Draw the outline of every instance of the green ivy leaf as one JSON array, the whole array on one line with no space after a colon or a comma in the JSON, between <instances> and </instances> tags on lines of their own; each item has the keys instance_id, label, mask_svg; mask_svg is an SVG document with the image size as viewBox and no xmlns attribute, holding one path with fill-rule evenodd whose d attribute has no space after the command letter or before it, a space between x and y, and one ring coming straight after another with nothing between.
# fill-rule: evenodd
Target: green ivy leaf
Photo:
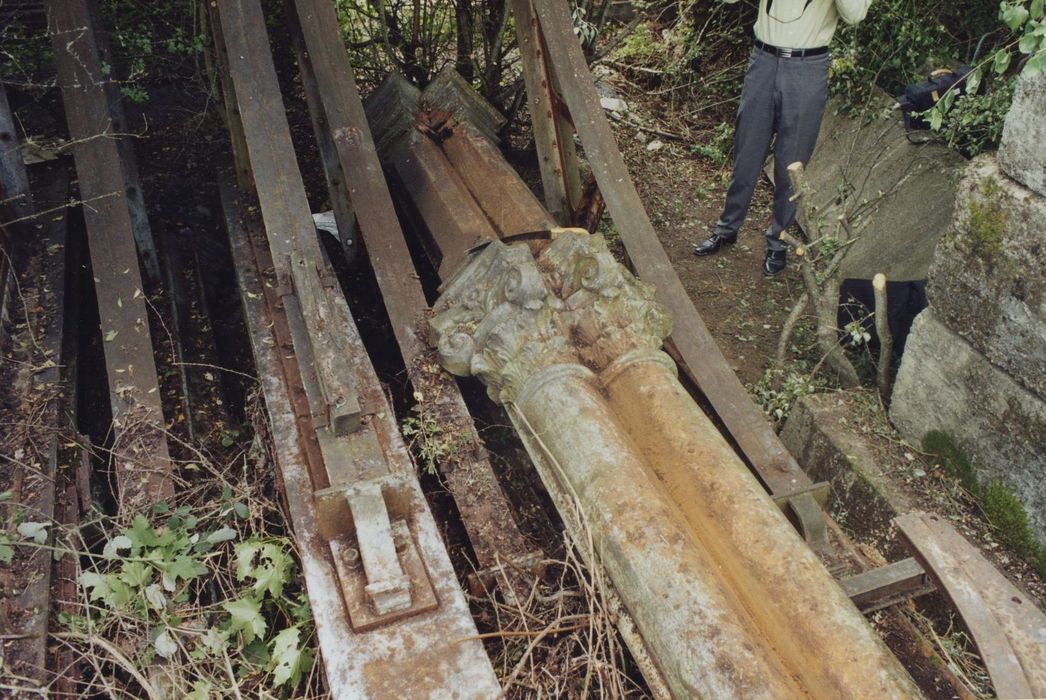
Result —
<instances>
[{"instance_id":1,"label":"green ivy leaf","mask_svg":"<svg viewBox=\"0 0 1046 700\"><path fill-rule=\"evenodd\" d=\"M943 115L942 110L938 107L934 107L930 112L930 127L935 132L940 130L943 120Z\"/></svg>"},{"instance_id":2,"label":"green ivy leaf","mask_svg":"<svg viewBox=\"0 0 1046 700\"><path fill-rule=\"evenodd\" d=\"M977 93L981 83L982 77L982 73L981 68L978 68L971 73L970 73L966 79L966 84L963 93L969 95L973 95Z\"/></svg>"},{"instance_id":3,"label":"green ivy leaf","mask_svg":"<svg viewBox=\"0 0 1046 700\"><path fill-rule=\"evenodd\" d=\"M1011 62L1011 55L1009 51L1005 49L1001 49L995 53L993 61L993 70L996 75L1001 75L1006 72Z\"/></svg>"},{"instance_id":4,"label":"green ivy leaf","mask_svg":"<svg viewBox=\"0 0 1046 700\"><path fill-rule=\"evenodd\" d=\"M172 592L176 590L178 578L188 582L203 574L208 572L208 568L195 558L180 554L162 568L161 582L167 591Z\"/></svg>"},{"instance_id":5,"label":"green ivy leaf","mask_svg":"<svg viewBox=\"0 0 1046 700\"><path fill-rule=\"evenodd\" d=\"M1011 4L1003 1L1000 5L1000 12L999 19L1003 22L1012 30L1016 30L1029 18L1029 11L1021 4Z\"/></svg>"},{"instance_id":6,"label":"green ivy leaf","mask_svg":"<svg viewBox=\"0 0 1046 700\"><path fill-rule=\"evenodd\" d=\"M120 573L118 576L121 581L134 588L139 588L148 583L152 578L151 568L143 562L130 561L124 564Z\"/></svg>"},{"instance_id":7,"label":"green ivy leaf","mask_svg":"<svg viewBox=\"0 0 1046 700\"><path fill-rule=\"evenodd\" d=\"M90 601L102 601L109 607L114 609L122 607L131 601L133 596L132 589L115 575L109 574L103 575L95 572L87 571L80 574L79 583L87 589Z\"/></svg>"},{"instance_id":8,"label":"green ivy leaf","mask_svg":"<svg viewBox=\"0 0 1046 700\"><path fill-rule=\"evenodd\" d=\"M115 558L120 550L130 549L132 545L131 539L125 535L118 535L107 542L103 548L102 557L108 559Z\"/></svg>"},{"instance_id":9,"label":"green ivy leaf","mask_svg":"<svg viewBox=\"0 0 1046 700\"><path fill-rule=\"evenodd\" d=\"M1040 51L1026 63L1022 73L1031 77L1033 77L1042 73L1046 72L1046 49Z\"/></svg>"},{"instance_id":10,"label":"green ivy leaf","mask_svg":"<svg viewBox=\"0 0 1046 700\"><path fill-rule=\"evenodd\" d=\"M156 638L153 645L158 655L166 659L172 658L178 652L178 646L176 642L171 636L167 630L163 630Z\"/></svg>"},{"instance_id":11,"label":"green ivy leaf","mask_svg":"<svg viewBox=\"0 0 1046 700\"><path fill-rule=\"evenodd\" d=\"M260 602L252 597L246 596L235 600L226 602L221 605L230 615L229 633L242 632L245 643L249 643L257 637L262 637L267 629L267 624L260 612Z\"/></svg>"},{"instance_id":12,"label":"green ivy leaf","mask_svg":"<svg viewBox=\"0 0 1046 700\"><path fill-rule=\"evenodd\" d=\"M192 691L185 695L185 700L209 700L213 686L211 682L204 680L198 680L193 683Z\"/></svg>"},{"instance_id":13,"label":"green ivy leaf","mask_svg":"<svg viewBox=\"0 0 1046 700\"><path fill-rule=\"evenodd\" d=\"M255 579L251 589L258 593L268 592L274 598L281 598L284 586L291 578L293 560L278 542L265 542L252 538L235 546L237 579L242 582L248 578Z\"/></svg>"},{"instance_id":14,"label":"green ivy leaf","mask_svg":"<svg viewBox=\"0 0 1046 700\"><path fill-rule=\"evenodd\" d=\"M1030 14L1033 19L1038 20L1043 18L1044 14L1044 0L1032 0L1030 8Z\"/></svg>"},{"instance_id":15,"label":"green ivy leaf","mask_svg":"<svg viewBox=\"0 0 1046 700\"><path fill-rule=\"evenodd\" d=\"M206 537L206 541L211 544L216 544L232 540L238 536L238 532L234 528L228 527L223 527L211 533Z\"/></svg>"},{"instance_id":16,"label":"green ivy leaf","mask_svg":"<svg viewBox=\"0 0 1046 700\"><path fill-rule=\"evenodd\" d=\"M31 540L38 544L45 544L48 536L47 528L49 523L30 521L26 521L21 523L17 526L17 530L20 535L28 540Z\"/></svg>"},{"instance_id":17,"label":"green ivy leaf","mask_svg":"<svg viewBox=\"0 0 1046 700\"><path fill-rule=\"evenodd\" d=\"M273 681L276 686L288 684L292 688L298 685L303 673L311 668L313 661L312 653L299 646L300 630L296 625L283 630L272 640L270 665L273 672Z\"/></svg>"}]
</instances>

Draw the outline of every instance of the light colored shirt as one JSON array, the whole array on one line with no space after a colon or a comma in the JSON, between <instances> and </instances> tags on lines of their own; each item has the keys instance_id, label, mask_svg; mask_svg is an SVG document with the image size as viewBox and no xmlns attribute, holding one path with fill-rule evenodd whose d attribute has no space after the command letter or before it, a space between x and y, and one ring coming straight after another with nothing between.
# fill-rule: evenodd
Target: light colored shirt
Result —
<instances>
[{"instance_id":1,"label":"light colored shirt","mask_svg":"<svg viewBox=\"0 0 1046 700\"><path fill-rule=\"evenodd\" d=\"M754 26L755 37L768 44L782 48L813 48L827 46L834 34L839 18L850 24L855 24L864 19L872 0L759 0L758 16ZM729 4L739 0L723 0Z\"/></svg>"}]
</instances>

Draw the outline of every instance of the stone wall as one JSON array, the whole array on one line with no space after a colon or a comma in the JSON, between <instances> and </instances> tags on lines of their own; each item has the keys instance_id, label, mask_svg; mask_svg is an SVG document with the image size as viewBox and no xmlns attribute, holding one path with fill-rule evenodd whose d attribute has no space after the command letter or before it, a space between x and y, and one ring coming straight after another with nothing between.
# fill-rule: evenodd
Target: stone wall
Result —
<instances>
[{"instance_id":1,"label":"stone wall","mask_svg":"<svg viewBox=\"0 0 1046 700\"><path fill-rule=\"evenodd\" d=\"M1025 503L1032 526L1046 543L1046 130L1046 75L1034 78L1022 78L1006 124L999 155L979 157L967 166L957 193L952 224L935 249L928 280L929 307L915 321L898 373L891 402L891 418L902 434L917 444L929 430L944 430L970 455L985 480L1000 479Z\"/></svg>"}]
</instances>

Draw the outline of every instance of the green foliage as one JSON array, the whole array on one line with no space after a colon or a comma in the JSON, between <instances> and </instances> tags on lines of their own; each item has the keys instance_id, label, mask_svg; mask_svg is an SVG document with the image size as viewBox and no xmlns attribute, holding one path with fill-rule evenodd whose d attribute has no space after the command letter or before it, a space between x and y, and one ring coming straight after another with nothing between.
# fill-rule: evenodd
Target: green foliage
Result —
<instances>
[{"instance_id":1,"label":"green foliage","mask_svg":"<svg viewBox=\"0 0 1046 700\"><path fill-rule=\"evenodd\" d=\"M1040 576L1046 575L1046 548L1035 536L1030 527L1024 506L1008 487L1000 481L993 480L985 484L979 479L976 468L957 444L945 432L931 431L924 436L922 445L924 451L931 455L945 471L959 480L962 485L977 501L1000 541L1037 571Z\"/></svg>"},{"instance_id":2,"label":"green foliage","mask_svg":"<svg viewBox=\"0 0 1046 700\"><path fill-rule=\"evenodd\" d=\"M775 369L771 368L765 371L753 388L754 395L763 412L772 419L775 424L779 425L787 418L796 401L804 396L823 391L827 386L825 380L802 371Z\"/></svg>"},{"instance_id":3,"label":"green foliage","mask_svg":"<svg viewBox=\"0 0 1046 700\"><path fill-rule=\"evenodd\" d=\"M734 131L733 124L721 121L713 130L707 142L694 144L690 148L691 152L709 159L717 167L723 167L727 162L732 151Z\"/></svg>"},{"instance_id":4,"label":"green foliage","mask_svg":"<svg viewBox=\"0 0 1046 700\"><path fill-rule=\"evenodd\" d=\"M957 98L957 88L944 94L939 104L927 114L934 131L942 132L949 144L970 156L998 145L1004 118L1011 101L1018 53L1028 56L1022 70L1033 74L1046 66L1046 26L1042 25L1041 0L1005 1L996 6L982 0L882 0L873 5L866 20L854 27L841 27L833 51L831 90L856 111L867 104L877 86L891 94L899 94L905 85L921 81L933 68L973 62L978 51L973 73L959 85L967 95Z\"/></svg>"},{"instance_id":5,"label":"green foliage","mask_svg":"<svg viewBox=\"0 0 1046 700\"><path fill-rule=\"evenodd\" d=\"M462 432L444 425L440 419L437 410L429 404L419 403L412 408L413 416L406 417L401 423L401 432L410 442L410 448L419 459L426 472L435 475L439 467L468 446Z\"/></svg>"},{"instance_id":6,"label":"green foliage","mask_svg":"<svg viewBox=\"0 0 1046 700\"><path fill-rule=\"evenodd\" d=\"M105 541L100 554L81 554L86 562L78 580L90 605L84 615L67 616L62 620L68 628L85 634L112 635L114 629L145 629L150 643L135 661L146 667L156 655L172 663L188 663L194 669L193 692L201 697L218 683L231 681L279 689L291 696L313 664L311 612L297 585L297 568L286 537L243 536L229 521L238 519L236 502L217 509L180 506L172 510L163 502L153 508L151 518L141 513ZM213 676L201 671L209 666L217 670ZM235 679L227 678L227 669L234 669ZM235 570L235 583L226 571Z\"/></svg>"}]
</instances>

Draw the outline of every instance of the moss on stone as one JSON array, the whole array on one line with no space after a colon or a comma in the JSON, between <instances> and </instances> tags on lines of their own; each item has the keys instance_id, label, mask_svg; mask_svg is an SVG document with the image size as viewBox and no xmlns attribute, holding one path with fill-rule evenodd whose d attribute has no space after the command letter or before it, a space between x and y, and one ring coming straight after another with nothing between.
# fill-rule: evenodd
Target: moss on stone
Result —
<instances>
[{"instance_id":1,"label":"moss on stone","mask_svg":"<svg viewBox=\"0 0 1046 700\"><path fill-rule=\"evenodd\" d=\"M1025 507L1012 491L1001 481L995 480L983 485L977 475L977 469L949 435L940 431L930 431L924 437L922 443L924 451L932 455L944 470L959 480L963 487L973 495L980 505L999 540L1017 556L1033 567L1040 576L1046 576L1046 548L1035 536L1030 527Z\"/></svg>"},{"instance_id":2,"label":"moss on stone","mask_svg":"<svg viewBox=\"0 0 1046 700\"><path fill-rule=\"evenodd\" d=\"M1002 243L1008 218L1006 213L1002 211L998 198L1001 190L998 184L990 178L985 178L980 189L981 201L972 197L969 202L970 217L969 228L966 244L970 253L988 263L1002 252Z\"/></svg>"}]
</instances>

